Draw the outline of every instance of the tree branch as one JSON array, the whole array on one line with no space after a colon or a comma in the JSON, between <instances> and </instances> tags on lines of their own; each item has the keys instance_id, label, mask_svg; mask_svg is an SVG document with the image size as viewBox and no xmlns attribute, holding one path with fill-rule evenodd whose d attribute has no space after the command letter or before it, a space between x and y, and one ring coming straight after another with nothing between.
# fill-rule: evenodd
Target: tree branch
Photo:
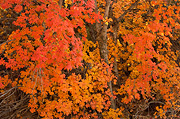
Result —
<instances>
[{"instance_id":1,"label":"tree branch","mask_svg":"<svg viewBox=\"0 0 180 119\"><path fill-rule=\"evenodd\" d=\"M132 4L131 5L121 16L117 19L117 23L121 21L126 14L135 7L136 7L140 0L138 0Z\"/></svg>"}]
</instances>

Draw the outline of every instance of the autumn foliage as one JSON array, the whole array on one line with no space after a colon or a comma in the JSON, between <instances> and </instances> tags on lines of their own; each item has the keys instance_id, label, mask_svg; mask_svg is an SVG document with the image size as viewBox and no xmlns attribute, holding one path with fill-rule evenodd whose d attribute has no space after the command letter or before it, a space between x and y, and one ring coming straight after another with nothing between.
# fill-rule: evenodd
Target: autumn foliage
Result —
<instances>
[{"instance_id":1,"label":"autumn foliage","mask_svg":"<svg viewBox=\"0 0 180 119\"><path fill-rule=\"evenodd\" d=\"M1 24L0 35L2 38L0 41L0 77L1 105L6 103L15 104L19 104L6 97L15 88L27 97L27 110L35 114L37 118L51 119L56 118L103 118L107 119L128 118L153 118L151 117L160 118L175 117L179 118L180 114L179 110L180 104L180 70L179 66L180 44L180 2L177 0L118 0L116 1L106 0L27 0L0 0L0 26ZM25 112L16 110L13 114L13 118L21 118ZM8 117L8 114L1 114L1 118Z\"/></svg>"}]
</instances>

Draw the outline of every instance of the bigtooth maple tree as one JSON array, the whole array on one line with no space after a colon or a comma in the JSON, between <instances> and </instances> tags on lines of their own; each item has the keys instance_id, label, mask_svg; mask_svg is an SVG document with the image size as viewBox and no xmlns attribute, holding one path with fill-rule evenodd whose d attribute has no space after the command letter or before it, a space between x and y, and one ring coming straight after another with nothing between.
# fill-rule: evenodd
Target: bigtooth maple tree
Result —
<instances>
[{"instance_id":1,"label":"bigtooth maple tree","mask_svg":"<svg viewBox=\"0 0 180 119\"><path fill-rule=\"evenodd\" d=\"M12 11L15 13L13 25L17 26L9 36L7 40L1 43L0 47L1 57L0 64L2 70L6 69L6 73L0 76L1 95L6 94L5 90L11 87L16 87L25 93L30 96L29 105L31 113L37 112L41 118L96 118L100 117L105 118L117 118L124 117L129 118L133 116L137 118L142 113L144 113L151 108L158 111L152 111L150 116L162 117L169 116L178 116L179 104L180 70L177 63L178 52L175 47L171 52L172 43L179 37L180 21L180 9L178 0L173 0L169 1L163 0L118 0L116 1L106 0L15 0L1 0L0 5L2 11ZM9 72L18 72L18 76L9 75Z\"/></svg>"},{"instance_id":2,"label":"bigtooth maple tree","mask_svg":"<svg viewBox=\"0 0 180 119\"><path fill-rule=\"evenodd\" d=\"M131 114L137 117L141 112L149 107L152 102L157 103L163 107L159 116L165 117L166 113L172 109L178 109L173 105L177 105L179 93L179 68L175 61L177 56L178 55L171 51L171 41L177 39L176 35L180 33L172 33L179 30L179 10L178 1L138 1L131 1L132 3L130 6L125 3L120 1L113 5L115 11L121 12L120 8L120 4L126 6L121 8L123 12L120 16L114 12L114 25L110 30L111 32L119 35L121 39L116 39L117 36L109 34L110 39L115 39L114 43L118 41L116 53L117 53L117 60L119 63L119 76L124 75L121 78L121 82L122 84L118 90L117 94L124 95L121 102L127 103L131 102L129 110L130 110ZM143 101L145 108L139 106L138 100ZM173 111L168 115L172 118ZM137 110L134 110L135 106ZM112 52L116 50L114 49Z\"/></svg>"},{"instance_id":3,"label":"bigtooth maple tree","mask_svg":"<svg viewBox=\"0 0 180 119\"><path fill-rule=\"evenodd\" d=\"M94 8L94 1L89 0L87 1L65 1L63 7L61 6L59 1L47 0L17 1L11 0L9 1L1 1L1 7L6 10L13 8L18 15L17 20L13 22L19 29L12 32L7 41L1 45L1 52L3 56L1 59L1 65L5 66L6 69L10 69L14 71L19 70L20 72L19 77L15 79L10 77L7 75L1 76L1 81L4 86L0 87L3 88L8 84L7 80L9 80L12 86L18 86L20 90L30 95L29 105L31 113L38 111L40 116L47 118L62 118L69 115L73 117L83 116L88 118L92 116L96 116L98 112L102 112L105 106L108 110L110 103L107 101L110 95L109 91L103 88L107 88L107 82L112 79L110 68L108 72L105 71L108 65L97 62L93 68L86 75L86 79L82 79L80 75L76 75L73 73L68 76L64 73L75 69L82 68L83 44L86 40L87 35L85 23L90 23L92 24L99 21L101 17L98 13L92 12ZM97 111L86 113L91 109Z\"/></svg>"}]
</instances>

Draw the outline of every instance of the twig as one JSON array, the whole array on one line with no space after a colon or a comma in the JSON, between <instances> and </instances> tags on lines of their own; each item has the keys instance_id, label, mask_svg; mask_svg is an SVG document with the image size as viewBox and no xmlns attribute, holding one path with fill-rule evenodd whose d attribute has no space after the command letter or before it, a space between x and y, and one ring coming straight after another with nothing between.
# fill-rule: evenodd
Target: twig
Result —
<instances>
[{"instance_id":1,"label":"twig","mask_svg":"<svg viewBox=\"0 0 180 119\"><path fill-rule=\"evenodd\" d=\"M15 88L17 87L14 87L12 88L7 91L5 92L7 93L2 94L0 97L1 98L7 94L8 93Z\"/></svg>"},{"instance_id":2,"label":"twig","mask_svg":"<svg viewBox=\"0 0 180 119\"><path fill-rule=\"evenodd\" d=\"M0 44L0 46L6 43L8 43L14 40L8 40Z\"/></svg>"}]
</instances>

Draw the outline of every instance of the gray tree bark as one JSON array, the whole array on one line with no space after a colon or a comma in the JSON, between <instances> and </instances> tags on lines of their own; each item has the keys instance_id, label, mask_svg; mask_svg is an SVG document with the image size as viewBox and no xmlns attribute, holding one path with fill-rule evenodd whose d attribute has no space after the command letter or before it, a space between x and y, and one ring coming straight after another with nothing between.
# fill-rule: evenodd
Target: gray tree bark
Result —
<instances>
[{"instance_id":1,"label":"gray tree bark","mask_svg":"<svg viewBox=\"0 0 180 119\"><path fill-rule=\"evenodd\" d=\"M99 45L100 51L100 55L103 60L109 65L108 55L107 42L107 29L108 25L104 23L102 24L104 25L100 25L99 23L96 23L96 26L98 35L96 39L97 39ZM108 18L109 11L110 5L111 0L106 0L106 4L105 8L104 19ZM111 108L114 109L116 109L116 105L114 99L112 98L114 97L110 97L111 104ZM109 83L108 81L108 85L111 92L111 95L113 96L112 84L111 80ZM97 2L95 0L96 6L96 10L98 10L97 6ZM103 29L100 29L101 28Z\"/></svg>"}]
</instances>

